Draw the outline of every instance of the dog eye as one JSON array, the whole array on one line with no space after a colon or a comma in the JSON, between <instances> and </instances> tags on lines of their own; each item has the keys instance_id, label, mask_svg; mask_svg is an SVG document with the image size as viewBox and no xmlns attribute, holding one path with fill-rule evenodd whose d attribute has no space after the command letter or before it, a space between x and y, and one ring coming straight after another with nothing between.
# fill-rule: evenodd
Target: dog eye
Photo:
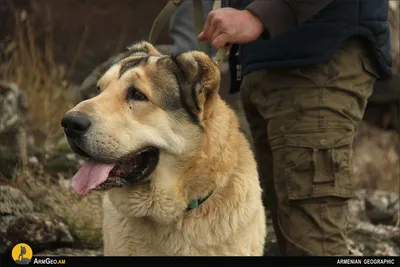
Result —
<instances>
[{"instance_id":1,"label":"dog eye","mask_svg":"<svg viewBox=\"0 0 400 267\"><path fill-rule=\"evenodd\" d=\"M132 87L128 88L127 98L130 100L143 101L149 100L147 98L147 97L136 88L135 87Z\"/></svg>"},{"instance_id":2,"label":"dog eye","mask_svg":"<svg viewBox=\"0 0 400 267\"><path fill-rule=\"evenodd\" d=\"M97 93L101 93L99 92L101 91L99 86L96 87Z\"/></svg>"}]
</instances>

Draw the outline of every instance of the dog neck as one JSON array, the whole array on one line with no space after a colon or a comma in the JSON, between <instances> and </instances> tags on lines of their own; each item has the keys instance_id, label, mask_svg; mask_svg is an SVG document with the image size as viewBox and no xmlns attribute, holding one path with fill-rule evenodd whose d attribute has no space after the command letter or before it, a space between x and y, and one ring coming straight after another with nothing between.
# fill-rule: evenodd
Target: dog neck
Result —
<instances>
[{"instance_id":1,"label":"dog neck","mask_svg":"<svg viewBox=\"0 0 400 267\"><path fill-rule=\"evenodd\" d=\"M188 157L188 167L185 173L185 177L192 177L188 183L194 189L191 191L199 192L199 195L195 194L198 199L204 198L218 187L222 186L226 183L231 172L238 166L239 154L238 146L239 146L240 135L238 119L233 111L228 106L228 105L217 96L212 106L213 108L208 112L207 116L204 120L204 128L205 134L198 151L192 157ZM218 179L214 179L217 175Z\"/></svg>"},{"instance_id":2,"label":"dog neck","mask_svg":"<svg viewBox=\"0 0 400 267\"><path fill-rule=\"evenodd\" d=\"M214 101L213 108L207 113L205 112L206 117L204 121L204 127L206 134L206 138L203 139L203 150L206 153L207 157L210 161L210 163L214 165L218 163L226 168L231 169L236 161L238 155L234 158L229 158L226 162L224 155L228 151L237 151L238 143L237 143L240 133L238 120L233 110L217 95ZM231 157L233 153L229 153Z\"/></svg>"}]
</instances>

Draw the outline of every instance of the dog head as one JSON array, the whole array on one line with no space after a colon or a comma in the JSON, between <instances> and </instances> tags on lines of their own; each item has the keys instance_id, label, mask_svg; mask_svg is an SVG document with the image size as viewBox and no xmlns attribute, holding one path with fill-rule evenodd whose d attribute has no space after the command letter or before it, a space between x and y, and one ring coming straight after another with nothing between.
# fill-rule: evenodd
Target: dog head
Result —
<instances>
[{"instance_id":1,"label":"dog head","mask_svg":"<svg viewBox=\"0 0 400 267\"><path fill-rule=\"evenodd\" d=\"M66 138L73 151L89 159L73 178L72 185L77 194L85 195L92 189L104 189L135 184L149 180L156 169L164 160L173 158L175 162L182 160L199 147L203 134L206 120L211 111L213 102L218 96L220 73L217 67L207 55L197 51L184 53L176 56L162 55L148 42L141 42L129 48L131 54L110 68L98 81L98 95L80 103L66 113L62 121Z\"/></svg>"}]
</instances>

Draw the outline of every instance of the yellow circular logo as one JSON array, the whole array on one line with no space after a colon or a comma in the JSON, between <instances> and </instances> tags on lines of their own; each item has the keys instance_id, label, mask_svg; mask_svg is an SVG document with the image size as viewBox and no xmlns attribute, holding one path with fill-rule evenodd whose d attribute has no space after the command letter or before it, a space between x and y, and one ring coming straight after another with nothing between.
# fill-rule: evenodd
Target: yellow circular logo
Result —
<instances>
[{"instance_id":1,"label":"yellow circular logo","mask_svg":"<svg viewBox=\"0 0 400 267\"><path fill-rule=\"evenodd\" d=\"M20 243L16 245L15 245L12 250L12 257L17 264L21 264L24 265L29 264L32 258L33 254L33 252L30 246L24 243Z\"/></svg>"}]
</instances>

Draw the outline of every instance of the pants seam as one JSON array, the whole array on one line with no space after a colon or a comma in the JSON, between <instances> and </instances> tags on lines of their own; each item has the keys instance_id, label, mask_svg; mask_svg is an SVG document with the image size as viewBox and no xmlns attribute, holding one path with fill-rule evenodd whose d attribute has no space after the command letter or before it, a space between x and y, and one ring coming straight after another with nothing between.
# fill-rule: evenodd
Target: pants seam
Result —
<instances>
[{"instance_id":1,"label":"pants seam","mask_svg":"<svg viewBox=\"0 0 400 267\"><path fill-rule=\"evenodd\" d=\"M279 209L280 204L278 204L277 215L278 226L280 231L282 235L286 240L286 242L289 242L296 247L297 247L305 251L310 255L313 255L312 251L308 250L308 249L298 244L297 244L287 235L282 226L280 218L280 207ZM287 251L283 252L287 255L288 254Z\"/></svg>"},{"instance_id":2,"label":"pants seam","mask_svg":"<svg viewBox=\"0 0 400 267\"><path fill-rule=\"evenodd\" d=\"M325 232L323 226L322 228L322 247L321 245L322 249L322 255L325 255ZM323 204L320 204L319 211L320 209L320 223L324 222L323 221L322 218L323 220Z\"/></svg>"}]
</instances>

